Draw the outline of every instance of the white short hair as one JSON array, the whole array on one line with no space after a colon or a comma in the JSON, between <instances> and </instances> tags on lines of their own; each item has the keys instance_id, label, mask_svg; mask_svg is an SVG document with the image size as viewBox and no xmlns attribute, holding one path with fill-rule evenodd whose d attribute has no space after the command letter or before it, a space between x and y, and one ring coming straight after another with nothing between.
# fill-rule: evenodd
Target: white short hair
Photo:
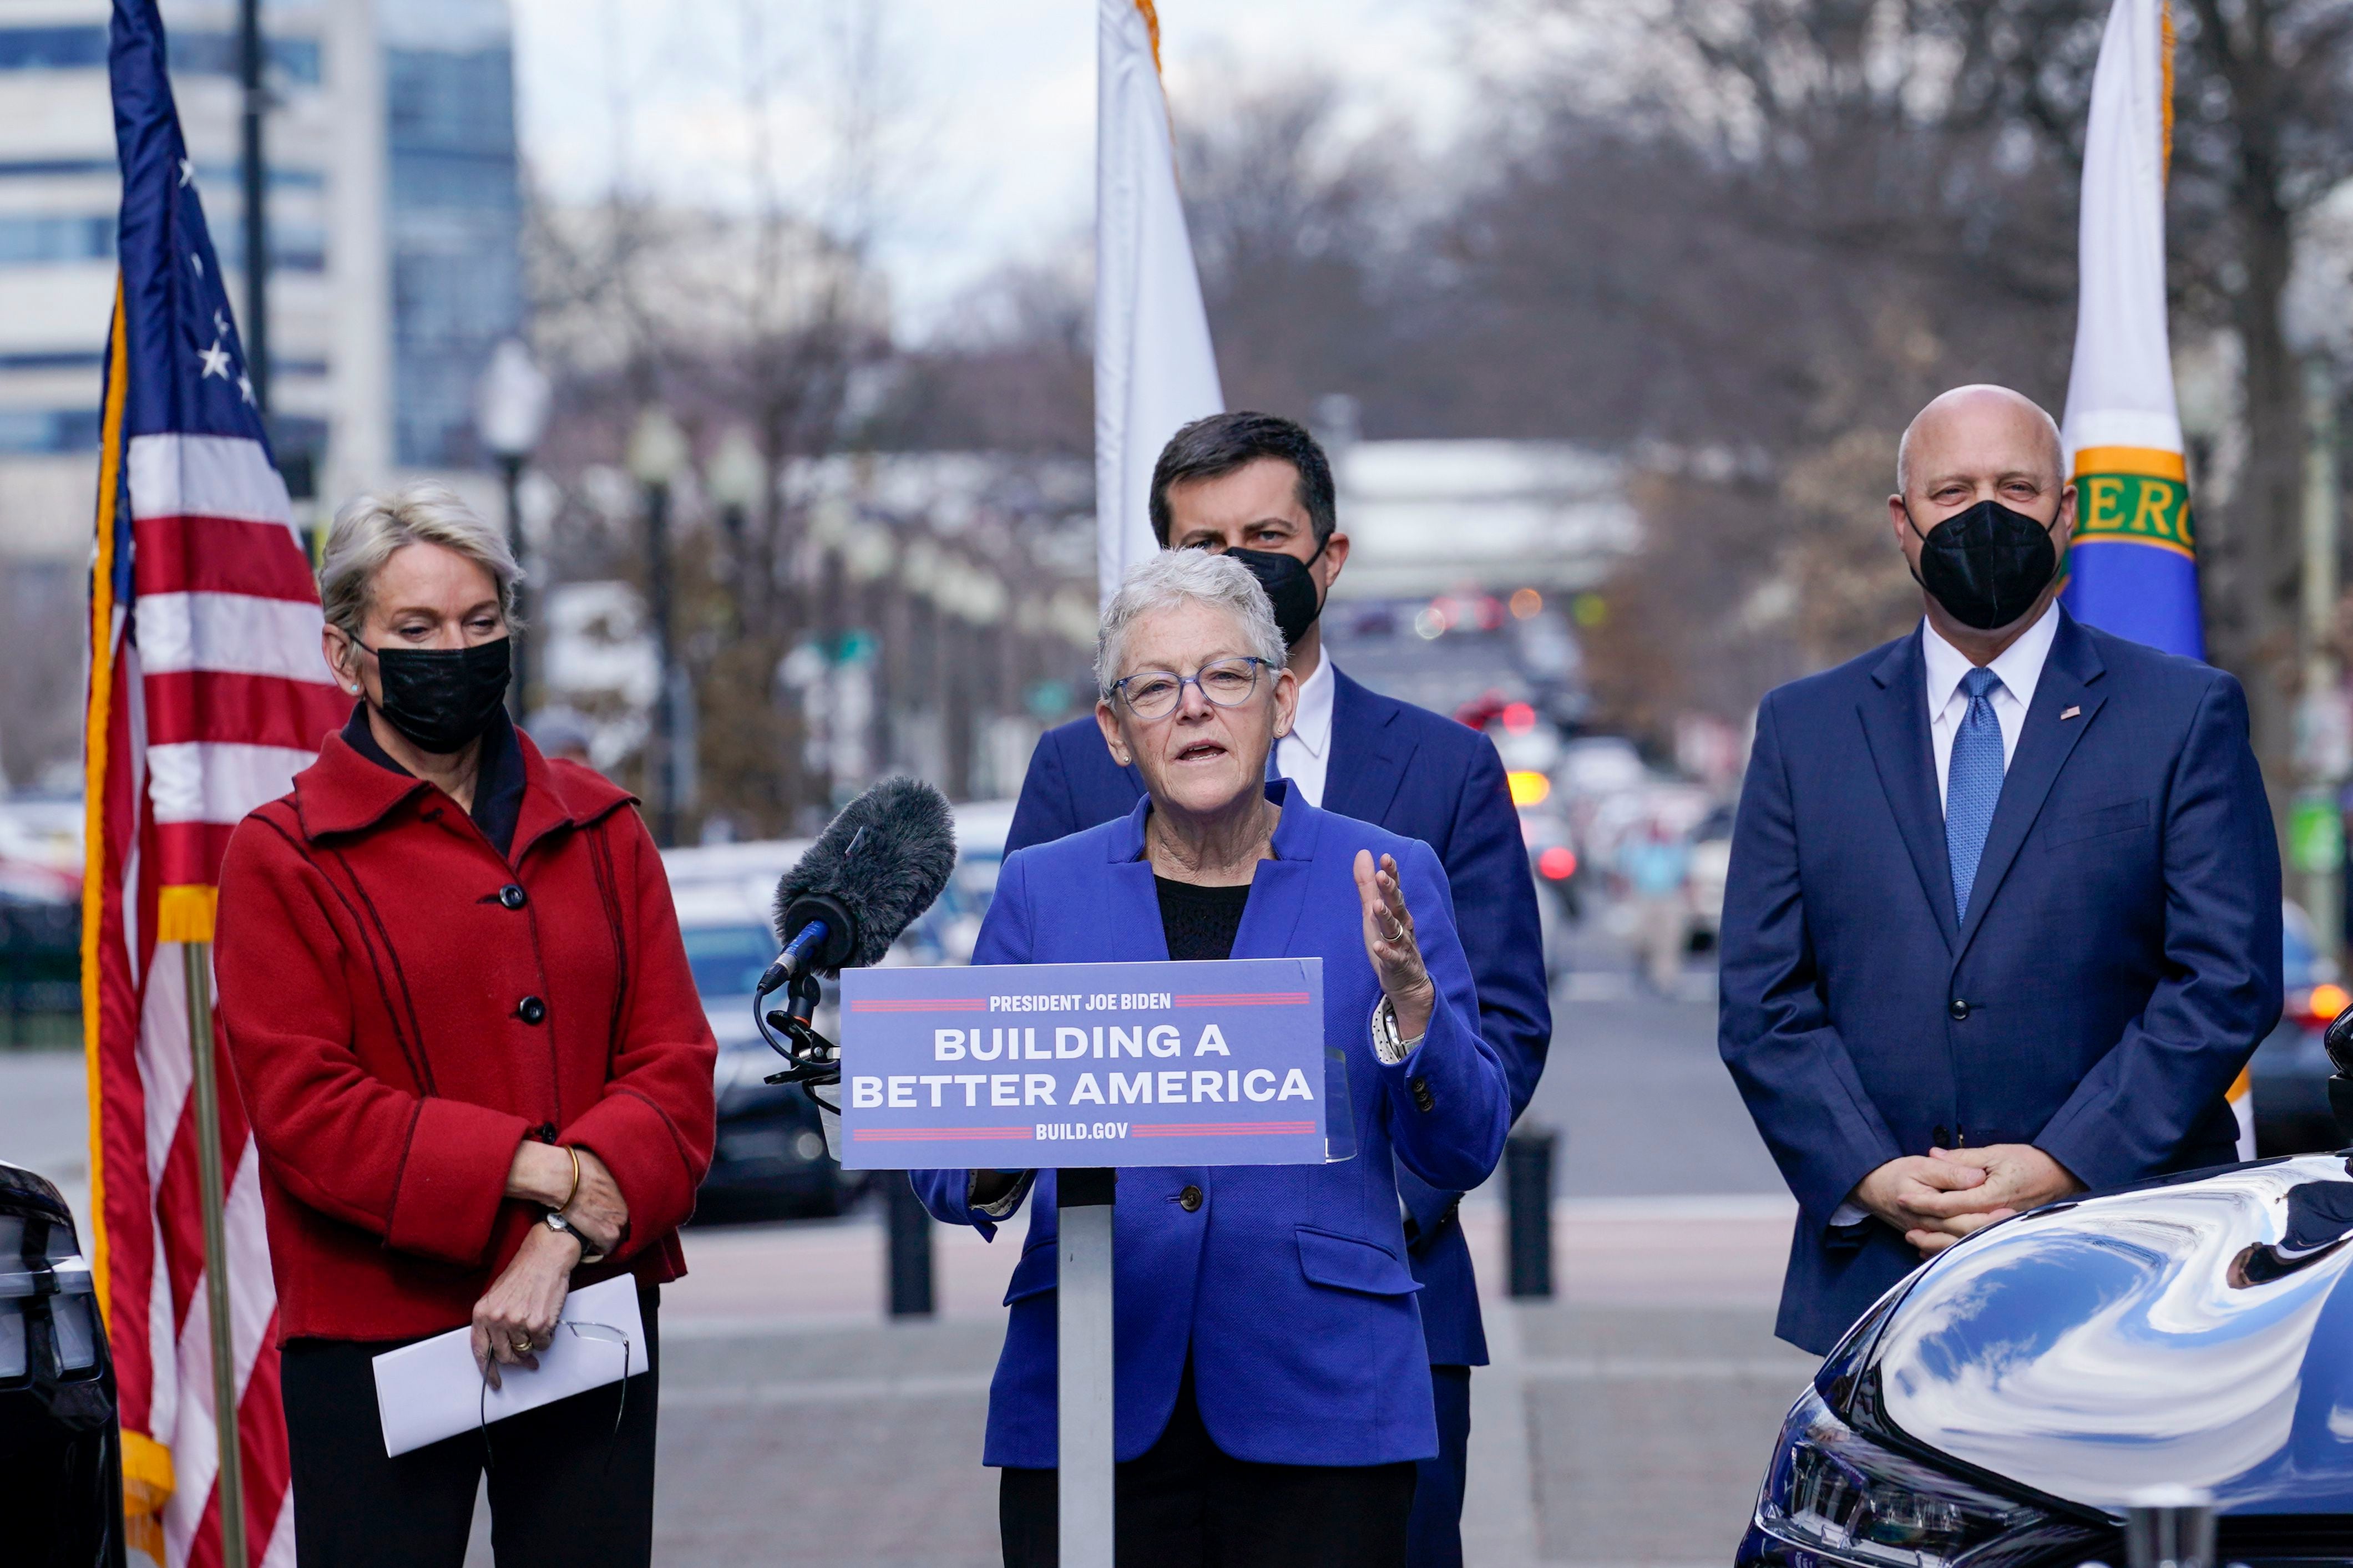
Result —
<instances>
[{"instance_id":1,"label":"white short hair","mask_svg":"<svg viewBox=\"0 0 2353 1568\"><path fill-rule=\"evenodd\" d=\"M1202 604L1231 615L1241 633L1246 649L1279 670L1287 665L1286 649L1266 593L1253 574L1239 562L1198 548L1159 552L1131 568L1103 615L1099 628L1094 666L1100 696L1107 701L1118 679L1126 634L1143 616L1188 603Z\"/></svg>"},{"instance_id":2,"label":"white short hair","mask_svg":"<svg viewBox=\"0 0 2353 1568\"><path fill-rule=\"evenodd\" d=\"M494 580L509 629L520 629L515 612L516 589L523 575L503 535L482 520L448 486L421 479L381 494L362 494L340 509L331 526L319 569L319 586L325 622L356 639L372 601L374 579L391 555L409 543L428 542L448 549L480 564Z\"/></svg>"}]
</instances>

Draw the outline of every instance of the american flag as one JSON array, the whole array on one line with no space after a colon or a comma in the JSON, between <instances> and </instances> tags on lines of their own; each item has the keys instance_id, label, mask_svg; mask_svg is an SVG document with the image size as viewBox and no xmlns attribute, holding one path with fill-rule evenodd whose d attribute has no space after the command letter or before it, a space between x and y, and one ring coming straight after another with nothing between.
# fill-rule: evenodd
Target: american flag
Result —
<instances>
[{"instance_id":1,"label":"american flag","mask_svg":"<svg viewBox=\"0 0 2353 1568\"><path fill-rule=\"evenodd\" d=\"M166 1567L223 1564L210 1336L183 943L212 940L219 859L231 827L253 806L283 794L343 713L320 647L322 616L308 561L264 432L165 72L164 30L154 0L114 0L110 66L121 175L119 284L107 358L91 608L86 748L88 835L82 969L91 1104L93 1258L119 1384L129 1544ZM294 1551L269 1268L255 1151L224 1053L218 1061L227 1258L248 1550L251 1563L292 1563Z\"/></svg>"}]
</instances>

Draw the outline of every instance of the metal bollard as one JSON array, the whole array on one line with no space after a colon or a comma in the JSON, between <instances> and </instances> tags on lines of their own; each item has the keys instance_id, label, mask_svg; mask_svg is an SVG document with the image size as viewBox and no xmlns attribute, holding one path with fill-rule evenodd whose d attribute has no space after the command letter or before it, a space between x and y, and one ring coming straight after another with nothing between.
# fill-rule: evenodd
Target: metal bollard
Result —
<instances>
[{"instance_id":1,"label":"metal bollard","mask_svg":"<svg viewBox=\"0 0 2353 1568\"><path fill-rule=\"evenodd\" d=\"M2159 1486L2141 1489L2126 1497L2126 1555L2129 1568L2211 1568L2214 1555L2215 1521L2211 1494L2200 1489L2179 1486Z\"/></svg>"},{"instance_id":2,"label":"metal bollard","mask_svg":"<svg viewBox=\"0 0 2353 1568\"><path fill-rule=\"evenodd\" d=\"M906 1175L893 1172L883 1180L887 1212L889 1311L892 1318L932 1316L934 1311L932 1220Z\"/></svg>"},{"instance_id":3,"label":"metal bollard","mask_svg":"<svg viewBox=\"0 0 2353 1568\"><path fill-rule=\"evenodd\" d=\"M1559 1135L1548 1128L1528 1127L1514 1131L1507 1140L1504 1160L1506 1181L1510 1297L1548 1299L1555 1295L1551 1223L1554 1154Z\"/></svg>"}]
</instances>

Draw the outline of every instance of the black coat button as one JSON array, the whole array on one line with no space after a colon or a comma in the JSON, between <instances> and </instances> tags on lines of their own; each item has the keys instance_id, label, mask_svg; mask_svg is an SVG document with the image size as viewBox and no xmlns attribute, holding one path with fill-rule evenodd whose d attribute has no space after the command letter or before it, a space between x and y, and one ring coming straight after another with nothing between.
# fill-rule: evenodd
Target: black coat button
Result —
<instances>
[{"instance_id":1,"label":"black coat button","mask_svg":"<svg viewBox=\"0 0 2353 1568\"><path fill-rule=\"evenodd\" d=\"M1178 1197L1179 1205L1188 1213L1199 1211L1204 1202L1204 1194L1199 1186L1188 1184L1181 1192Z\"/></svg>"},{"instance_id":2,"label":"black coat button","mask_svg":"<svg viewBox=\"0 0 2353 1568\"><path fill-rule=\"evenodd\" d=\"M527 901L525 891L519 885L511 883L501 888L498 894L498 900L508 910L521 910Z\"/></svg>"},{"instance_id":3,"label":"black coat button","mask_svg":"<svg viewBox=\"0 0 2353 1568\"><path fill-rule=\"evenodd\" d=\"M1425 1078L1417 1076L1409 1080L1409 1087L1418 1109L1427 1114L1434 1109L1434 1097Z\"/></svg>"},{"instance_id":4,"label":"black coat button","mask_svg":"<svg viewBox=\"0 0 2353 1568\"><path fill-rule=\"evenodd\" d=\"M1953 1143L1947 1128L1940 1125L1932 1130L1932 1142L1935 1147L1948 1149L1952 1147Z\"/></svg>"},{"instance_id":5,"label":"black coat button","mask_svg":"<svg viewBox=\"0 0 2353 1568\"><path fill-rule=\"evenodd\" d=\"M546 1004L535 994L523 998L519 1005L516 1016L528 1025L535 1026L543 1022L547 1013Z\"/></svg>"},{"instance_id":6,"label":"black coat button","mask_svg":"<svg viewBox=\"0 0 2353 1568\"><path fill-rule=\"evenodd\" d=\"M1957 997L1950 1002L1948 1009L1950 1017L1956 1021L1964 1021L1970 1016L1971 1005L1964 1000Z\"/></svg>"}]
</instances>

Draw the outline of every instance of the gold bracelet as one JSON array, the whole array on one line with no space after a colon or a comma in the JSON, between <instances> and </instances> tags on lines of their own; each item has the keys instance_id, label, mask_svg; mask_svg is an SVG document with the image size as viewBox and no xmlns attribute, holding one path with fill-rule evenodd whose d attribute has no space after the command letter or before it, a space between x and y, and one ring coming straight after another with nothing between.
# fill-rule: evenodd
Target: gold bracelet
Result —
<instances>
[{"instance_id":1,"label":"gold bracelet","mask_svg":"<svg viewBox=\"0 0 2353 1568\"><path fill-rule=\"evenodd\" d=\"M582 1173L579 1154L576 1148L566 1145L566 1151L571 1159L572 1170L571 1187L565 1199L556 1206L559 1213L567 1208L576 1196L580 1186Z\"/></svg>"}]
</instances>

